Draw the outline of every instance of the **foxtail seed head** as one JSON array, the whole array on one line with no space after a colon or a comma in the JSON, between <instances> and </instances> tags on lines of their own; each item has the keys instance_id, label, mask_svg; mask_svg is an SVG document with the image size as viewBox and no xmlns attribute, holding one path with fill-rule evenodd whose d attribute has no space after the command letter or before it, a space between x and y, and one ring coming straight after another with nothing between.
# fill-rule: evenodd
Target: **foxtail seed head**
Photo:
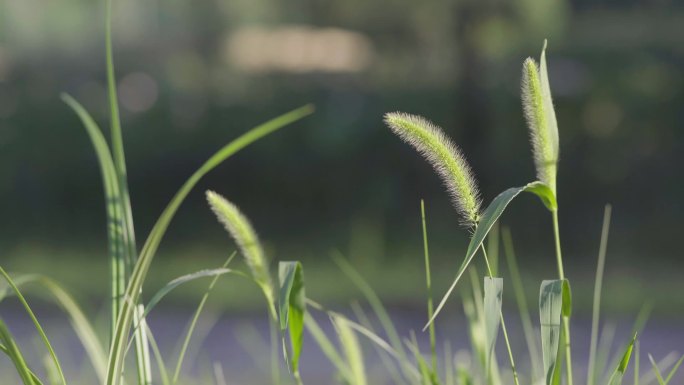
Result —
<instances>
[{"instance_id":1,"label":"foxtail seed head","mask_svg":"<svg viewBox=\"0 0 684 385\"><path fill-rule=\"evenodd\" d=\"M477 224L480 218L480 208L481 202L475 179L469 166L457 146L443 133L442 129L422 117L396 112L385 114L385 122L396 135L416 149L419 153L425 157L442 179L458 212L463 216L463 223L469 226L473 226Z\"/></svg>"},{"instance_id":2,"label":"foxtail seed head","mask_svg":"<svg viewBox=\"0 0 684 385\"><path fill-rule=\"evenodd\" d=\"M235 241L244 257L246 262L255 281L261 286L269 300L272 304L274 298L272 282L268 267L268 263L257 235L248 219L244 216L236 206L220 195L212 191L207 191L206 196L209 204L212 210L231 236Z\"/></svg>"},{"instance_id":3,"label":"foxtail seed head","mask_svg":"<svg viewBox=\"0 0 684 385\"><path fill-rule=\"evenodd\" d=\"M546 41L541 55L539 68L532 58L526 59L523 65L523 70L521 87L523 110L529 129L538 179L547 184L555 194L556 188L556 181L557 165L559 157L559 143L557 123L550 90L545 55Z\"/></svg>"}]
</instances>

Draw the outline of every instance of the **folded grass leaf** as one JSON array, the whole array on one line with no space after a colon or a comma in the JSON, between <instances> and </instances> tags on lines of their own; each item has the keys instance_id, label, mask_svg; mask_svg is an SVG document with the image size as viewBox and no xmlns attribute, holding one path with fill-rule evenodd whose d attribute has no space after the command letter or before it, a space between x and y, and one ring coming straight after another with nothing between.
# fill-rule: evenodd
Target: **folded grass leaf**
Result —
<instances>
[{"instance_id":1,"label":"folded grass leaf","mask_svg":"<svg viewBox=\"0 0 684 385\"><path fill-rule=\"evenodd\" d=\"M559 370L560 366L557 362L561 330L561 317L563 305L563 280L546 280L541 283L539 305L542 348L542 353L544 372L547 385L552 383L554 372Z\"/></svg>"},{"instance_id":2,"label":"folded grass leaf","mask_svg":"<svg viewBox=\"0 0 684 385\"><path fill-rule=\"evenodd\" d=\"M475 179L470 168L460 150L444 133L440 128L422 117L396 112L385 114L385 122L396 135L416 149L419 153L425 157L439 175L451 195L452 201L457 210L464 218L463 223L469 226L474 226L479 220L481 203Z\"/></svg>"},{"instance_id":3,"label":"folded grass leaf","mask_svg":"<svg viewBox=\"0 0 684 385\"><path fill-rule=\"evenodd\" d=\"M626 348L621 360L618 365L613 372L608 382L611 385L622 385L622 379L629 363L632 353L637 336L636 333Z\"/></svg>"},{"instance_id":4,"label":"folded grass leaf","mask_svg":"<svg viewBox=\"0 0 684 385\"><path fill-rule=\"evenodd\" d=\"M306 311L306 301L302 263L295 261L281 261L279 264L279 282L280 286L279 295L279 314L281 334L283 339L283 351L286 359L290 364L292 372L296 380L301 383L299 371L299 359L302 350L303 340L304 319ZM290 349L286 348L285 343L285 332L289 333Z\"/></svg>"},{"instance_id":5,"label":"folded grass leaf","mask_svg":"<svg viewBox=\"0 0 684 385\"><path fill-rule=\"evenodd\" d=\"M491 368L491 361L493 357L500 326L502 302L503 282L503 278L489 277L484 277L484 312L485 330L487 354L486 361L486 372L488 378Z\"/></svg>"}]
</instances>

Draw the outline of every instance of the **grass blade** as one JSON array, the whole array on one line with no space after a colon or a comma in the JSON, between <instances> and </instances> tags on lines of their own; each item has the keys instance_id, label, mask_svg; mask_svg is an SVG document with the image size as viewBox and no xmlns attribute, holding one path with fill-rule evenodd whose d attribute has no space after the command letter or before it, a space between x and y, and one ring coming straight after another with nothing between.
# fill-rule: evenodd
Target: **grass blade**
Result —
<instances>
[{"instance_id":1,"label":"grass blade","mask_svg":"<svg viewBox=\"0 0 684 385\"><path fill-rule=\"evenodd\" d=\"M189 345L190 340L196 327L200 315L207 301L209 296L221 275L233 272L226 268L235 256L235 251L226 260L221 268L215 270L224 271L221 273L213 274L213 278L202 297L193 315L179 352L173 377L172 383L176 384L180 375L180 371ZM185 282L189 282L189 280L199 278L198 275L193 278L185 280Z\"/></svg>"},{"instance_id":2,"label":"grass blade","mask_svg":"<svg viewBox=\"0 0 684 385\"><path fill-rule=\"evenodd\" d=\"M623 377L629 363L632 353L637 336L636 333L631 341L627 346L621 360L608 381L609 385L621 385Z\"/></svg>"},{"instance_id":3,"label":"grass blade","mask_svg":"<svg viewBox=\"0 0 684 385\"><path fill-rule=\"evenodd\" d=\"M502 302L503 282L503 278L489 277L484 277L484 312L485 332L487 353L486 362L486 369L487 379L490 375L491 365L492 358L494 354L496 344L496 340L499 332L501 317Z\"/></svg>"},{"instance_id":4,"label":"grass blade","mask_svg":"<svg viewBox=\"0 0 684 385\"><path fill-rule=\"evenodd\" d=\"M153 296L145 307L145 313L143 314L143 318L147 316L152 309L167 295L177 287L198 279L212 277L217 278L220 276L227 274L243 275L241 273L225 267L221 267L221 268L201 270L193 273L184 275L169 282Z\"/></svg>"},{"instance_id":5,"label":"grass blade","mask_svg":"<svg viewBox=\"0 0 684 385\"><path fill-rule=\"evenodd\" d=\"M303 271L301 263L297 261L281 261L279 264L279 280L280 284L279 297L279 308L280 328L283 341L283 352L287 361L289 356L289 362L296 381L301 384L301 380L299 372L299 358L301 353L303 341L304 318L306 311L306 302ZM288 350L285 345L285 331L289 331L290 348Z\"/></svg>"},{"instance_id":6,"label":"grass blade","mask_svg":"<svg viewBox=\"0 0 684 385\"><path fill-rule=\"evenodd\" d=\"M536 379L542 376L542 370L538 363L541 357L538 349L527 301L515 254L510 228L504 227L502 233L502 237L506 259L509 270L514 291L520 315L523 328L523 332L529 352L532 369L532 377Z\"/></svg>"},{"instance_id":7,"label":"grass blade","mask_svg":"<svg viewBox=\"0 0 684 385\"><path fill-rule=\"evenodd\" d=\"M665 380L665 383L668 384L669 382L674 376L683 362L684 362L684 355L682 355L682 356L673 367L669 373Z\"/></svg>"},{"instance_id":8,"label":"grass blade","mask_svg":"<svg viewBox=\"0 0 684 385\"><path fill-rule=\"evenodd\" d=\"M367 385L367 380L363 356L362 350L355 332L347 319L341 316L333 315L331 318L344 353L347 364L349 368L352 380L350 383L354 385Z\"/></svg>"},{"instance_id":9,"label":"grass blade","mask_svg":"<svg viewBox=\"0 0 684 385\"><path fill-rule=\"evenodd\" d=\"M127 337L130 331L135 307L130 305L138 303L141 289L159 245L170 223L181 204L200 179L225 160L252 143L273 132L306 116L313 112L313 108L307 105L258 126L226 145L204 163L184 184L169 203L155 224L147 239L133 270L125 294L128 300L123 302L122 310L118 317L109 355L106 385L117 385L121 383L119 377L122 371Z\"/></svg>"},{"instance_id":10,"label":"grass blade","mask_svg":"<svg viewBox=\"0 0 684 385\"><path fill-rule=\"evenodd\" d=\"M112 301L111 306L111 334L113 335L115 322L122 305L122 300L125 290L125 246L120 235L124 234L123 225L123 213L120 201L119 181L110 150L101 130L83 106L70 96L62 93L62 99L77 115L81 121L91 141L97 157L102 175L107 214L108 228L108 239L109 247Z\"/></svg>"},{"instance_id":11,"label":"grass blade","mask_svg":"<svg viewBox=\"0 0 684 385\"><path fill-rule=\"evenodd\" d=\"M555 207L555 199L547 186L540 182L533 182L524 186L512 188L506 190L497 196L485 210L471 239L463 262L458 271L454 280L437 307L433 315L422 330L425 331L434 320L443 308L446 302L477 252L492 227L503 213L510 202L522 192L529 192L538 196L544 203L548 207Z\"/></svg>"},{"instance_id":12,"label":"grass blade","mask_svg":"<svg viewBox=\"0 0 684 385\"><path fill-rule=\"evenodd\" d=\"M125 270L116 272L123 275L119 278L125 283L120 288L123 293L128 275L132 271L137 255L134 226L127 177L126 165L118 102L114 69L112 42L112 0L106 0L105 46L106 54L106 71L108 95L110 110L110 124L115 177L118 183L118 191L116 204L120 207L123 231L117 233L119 242L123 245L124 256L123 261ZM147 385L151 384L150 355L144 328L135 330L135 334L138 380L138 384ZM116 320L120 308L118 308L112 320ZM140 314L137 316L142 317L142 311L136 310Z\"/></svg>"},{"instance_id":13,"label":"grass blade","mask_svg":"<svg viewBox=\"0 0 684 385\"><path fill-rule=\"evenodd\" d=\"M600 309L601 294L605 263L607 243L610 225L611 213L612 205L606 205L604 211L604 216L600 243L594 290L591 334L588 366L587 381L587 385L593 385L595 380L595 360L598 341L598 336Z\"/></svg>"},{"instance_id":14,"label":"grass blade","mask_svg":"<svg viewBox=\"0 0 684 385\"><path fill-rule=\"evenodd\" d=\"M43 385L38 378L30 369L20 350L16 344L13 336L2 319L0 317L0 343L0 351L4 352L7 355L14 365L18 374L24 385Z\"/></svg>"},{"instance_id":15,"label":"grass blade","mask_svg":"<svg viewBox=\"0 0 684 385\"><path fill-rule=\"evenodd\" d=\"M0 273L9 285L31 319L34 326L38 332L43 343L47 349L51 359L58 374L60 382L64 385L66 385L66 381L60 364L57 356L54 351L54 350L49 341L49 340L42 327L32 310L19 289L7 272L0 266Z\"/></svg>"},{"instance_id":16,"label":"grass blade","mask_svg":"<svg viewBox=\"0 0 684 385\"><path fill-rule=\"evenodd\" d=\"M544 372L547 385L552 383L554 371L561 369L557 363L561 324L561 316L563 304L563 280L544 280L540 288L540 298L539 303L542 347Z\"/></svg>"},{"instance_id":17,"label":"grass blade","mask_svg":"<svg viewBox=\"0 0 684 385\"><path fill-rule=\"evenodd\" d=\"M395 385L407 385L407 383L400 373L401 372L397 366L399 363L392 359L392 357L383 349L376 344L371 344L380 358L387 373L391 379L391 382ZM359 321L360 324L372 332L376 333L370 320L366 313L357 301L353 301L350 305L355 316Z\"/></svg>"},{"instance_id":18,"label":"grass blade","mask_svg":"<svg viewBox=\"0 0 684 385\"><path fill-rule=\"evenodd\" d=\"M648 353L649 360L651 363L653 372L655 375L659 385L666 385L666 384L656 363L652 355Z\"/></svg>"},{"instance_id":19,"label":"grass blade","mask_svg":"<svg viewBox=\"0 0 684 385\"><path fill-rule=\"evenodd\" d=\"M304 322L305 326L316 342L323 353L336 368L341 376L346 382L351 384L353 379L350 369L342 357L328 337L325 334L313 317L308 312L305 316Z\"/></svg>"},{"instance_id":20,"label":"grass blade","mask_svg":"<svg viewBox=\"0 0 684 385\"><path fill-rule=\"evenodd\" d=\"M424 200L421 199L421 214L422 230L424 253L427 294L427 311L428 319L432 318L434 310L433 303L431 279L430 262L428 244L426 221ZM437 371L436 337L434 324L431 324L429 328L429 333L431 352L431 358L432 370L435 374Z\"/></svg>"},{"instance_id":21,"label":"grass blade","mask_svg":"<svg viewBox=\"0 0 684 385\"><path fill-rule=\"evenodd\" d=\"M360 290L368 302L379 321L392 347L398 354L402 360L406 360L407 355L395 326L383 305L380 299L368 283L338 251L333 256L333 260L343 272L354 284L354 286Z\"/></svg>"},{"instance_id":22,"label":"grass blade","mask_svg":"<svg viewBox=\"0 0 684 385\"><path fill-rule=\"evenodd\" d=\"M69 320L88 357L91 362L100 382L104 381L106 366L106 354L100 341L92 325L74 299L64 288L55 281L48 277L34 274L17 276L14 283L19 287L27 284L34 283L42 286L59 307L69 316Z\"/></svg>"}]
</instances>

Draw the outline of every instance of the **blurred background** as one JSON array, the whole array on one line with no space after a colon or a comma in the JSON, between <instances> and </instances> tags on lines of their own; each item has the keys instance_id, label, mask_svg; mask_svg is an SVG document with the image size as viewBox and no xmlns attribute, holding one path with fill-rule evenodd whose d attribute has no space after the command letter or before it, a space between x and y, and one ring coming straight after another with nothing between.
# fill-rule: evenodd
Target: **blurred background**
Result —
<instances>
[{"instance_id":1,"label":"blurred background","mask_svg":"<svg viewBox=\"0 0 684 385\"><path fill-rule=\"evenodd\" d=\"M212 172L189 197L175 218L152 269L150 286L155 288L179 274L219 265L235 247L206 205L202 190L213 189L235 202L249 216L274 260L301 259L306 266L308 295L330 304L345 303L359 294L344 280L331 287L339 272L330 259L331 250L340 250L370 280L389 305L422 311L425 297L419 201L425 199L437 294L445 290L461 262L468 237L430 166L382 124L382 114L397 110L423 115L440 125L460 145L476 173L486 203L507 187L523 185L535 178L519 94L521 64L527 56L539 57L544 39L548 39L547 58L561 136L559 183L560 222L567 274L572 279L578 317L588 317L604 204L614 205L603 306L611 317L631 319L645 303L651 303L656 319L677 324L684 316L681 241L684 187L681 165L684 161L684 4L675 1L459 0L428 1L388 0L314 0L121 1L114 4L114 52L134 215L139 239L143 239L177 188L216 149L260 122L309 102L316 106L316 114L257 143ZM48 273L97 307L107 291L106 230L101 181L93 149L79 121L58 96L65 91L83 103L105 130L108 126L104 52L104 3L99 1L1 0L0 13L0 262L11 271ZM537 294L539 280L556 275L550 216L532 196L515 201L500 222L511 228L531 301ZM250 311L257 290L251 288L218 301L240 311ZM170 297L174 304L195 303L203 284Z\"/></svg>"}]
</instances>

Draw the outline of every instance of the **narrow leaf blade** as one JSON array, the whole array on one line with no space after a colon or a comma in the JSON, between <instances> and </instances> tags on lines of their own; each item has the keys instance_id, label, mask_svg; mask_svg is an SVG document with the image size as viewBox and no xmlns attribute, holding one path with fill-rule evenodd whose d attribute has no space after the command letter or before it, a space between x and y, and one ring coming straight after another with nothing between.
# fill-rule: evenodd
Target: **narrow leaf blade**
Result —
<instances>
[{"instance_id":1,"label":"narrow leaf blade","mask_svg":"<svg viewBox=\"0 0 684 385\"><path fill-rule=\"evenodd\" d=\"M301 263L297 261L281 261L279 264L279 280L280 284L279 297L279 311L281 332L289 331L290 349L284 349L285 353L291 364L292 370L295 376L299 376L299 358L301 354L303 342L304 319L306 310L306 302L303 269Z\"/></svg>"},{"instance_id":2,"label":"narrow leaf blade","mask_svg":"<svg viewBox=\"0 0 684 385\"><path fill-rule=\"evenodd\" d=\"M484 277L484 315L487 352L486 365L487 375L489 376L497 338L499 332L501 317L503 282L503 278L491 277Z\"/></svg>"},{"instance_id":3,"label":"narrow leaf blade","mask_svg":"<svg viewBox=\"0 0 684 385\"><path fill-rule=\"evenodd\" d=\"M485 210L475 231L471 239L464 259L450 287L442 298L433 315L422 330L425 331L441 311L449 297L474 257L476 252L481 246L488 233L505 210L509 203L522 192L529 192L539 196L547 207L554 207L555 201L553 194L547 186L540 182L536 181L521 187L516 187L507 189L496 197Z\"/></svg>"},{"instance_id":4,"label":"narrow leaf blade","mask_svg":"<svg viewBox=\"0 0 684 385\"><path fill-rule=\"evenodd\" d=\"M543 363L546 384L552 384L554 372L557 364L559 341L560 343L562 303L563 297L563 280L546 280L541 283L539 304Z\"/></svg>"}]
</instances>

